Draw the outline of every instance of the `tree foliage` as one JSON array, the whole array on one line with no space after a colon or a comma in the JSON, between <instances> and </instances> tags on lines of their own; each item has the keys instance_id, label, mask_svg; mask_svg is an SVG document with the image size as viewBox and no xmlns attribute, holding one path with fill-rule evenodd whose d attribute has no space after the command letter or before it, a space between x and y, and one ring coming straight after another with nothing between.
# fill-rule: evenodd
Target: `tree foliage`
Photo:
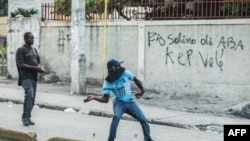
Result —
<instances>
[{"instance_id":1,"label":"tree foliage","mask_svg":"<svg viewBox=\"0 0 250 141\"><path fill-rule=\"evenodd\" d=\"M31 17L31 15L39 13L37 12L39 11L32 8L30 9L19 8L13 12L11 12L11 16L12 18L17 16L18 15L22 15L24 17Z\"/></svg>"},{"instance_id":2,"label":"tree foliage","mask_svg":"<svg viewBox=\"0 0 250 141\"><path fill-rule=\"evenodd\" d=\"M57 0L55 1L56 7L55 5L56 8L53 13L61 14L67 16L71 16L71 0Z\"/></svg>"}]
</instances>

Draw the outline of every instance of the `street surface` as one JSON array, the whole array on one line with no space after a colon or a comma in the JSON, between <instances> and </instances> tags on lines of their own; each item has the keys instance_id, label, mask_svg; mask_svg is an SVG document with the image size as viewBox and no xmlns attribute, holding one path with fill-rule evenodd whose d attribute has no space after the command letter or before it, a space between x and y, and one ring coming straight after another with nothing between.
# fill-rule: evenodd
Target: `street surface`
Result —
<instances>
[{"instance_id":1,"label":"street surface","mask_svg":"<svg viewBox=\"0 0 250 141\"><path fill-rule=\"evenodd\" d=\"M23 126L21 120L22 108L22 104L14 104L11 102L0 102L0 127L10 129L23 131L28 132L36 132L38 141L45 141L50 138L56 136L69 138L90 141L106 141L108 136L110 121L111 123L111 118L93 116L81 114L77 112L71 111L67 112L65 111L51 110L43 108L35 107L33 111L33 116L32 118L36 125L27 127ZM150 124L151 130L151 135L154 141L223 141L223 133L211 132L204 132L195 130L191 130L173 127L161 125ZM125 120L121 120L118 130L116 141L143 141L143 137L141 127L139 122L129 121Z\"/></svg>"}]
</instances>

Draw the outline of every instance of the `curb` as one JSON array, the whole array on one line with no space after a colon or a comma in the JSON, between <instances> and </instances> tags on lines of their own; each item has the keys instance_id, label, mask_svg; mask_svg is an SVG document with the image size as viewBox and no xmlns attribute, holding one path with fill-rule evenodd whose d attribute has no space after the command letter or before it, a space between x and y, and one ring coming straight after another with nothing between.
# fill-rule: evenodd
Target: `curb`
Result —
<instances>
[{"instance_id":1,"label":"curb","mask_svg":"<svg viewBox=\"0 0 250 141\"><path fill-rule=\"evenodd\" d=\"M36 133L32 132L26 132L14 130L9 129L5 129L0 127L0 139L5 139L19 141L37 141L37 140L36 136L37 137Z\"/></svg>"},{"instance_id":2,"label":"curb","mask_svg":"<svg viewBox=\"0 0 250 141\"><path fill-rule=\"evenodd\" d=\"M91 110L85 113L86 112L81 112L82 111L78 108L74 108L72 107L76 112L80 112L82 113L80 114L84 114L88 115L104 117L111 118L113 117L113 113L110 113L105 111L95 110ZM170 126L180 128L189 129L193 127L189 125L176 124L178 123L164 122L156 121L151 119L147 119L149 123L154 124L166 126ZM63 111L68 108L68 107L52 105L48 104L41 104L37 103L37 104L40 108L44 108L52 110L56 110ZM6 99L0 98L0 102L6 102L11 101L16 104L23 104L23 102L19 100ZM128 116L123 116L122 118L123 120L134 121L138 121L132 117Z\"/></svg>"},{"instance_id":3,"label":"curb","mask_svg":"<svg viewBox=\"0 0 250 141\"><path fill-rule=\"evenodd\" d=\"M0 140L3 139L5 139L9 141L11 140L16 141L37 141L37 136L35 132L26 132L20 131L9 129L5 129L0 127ZM67 138L61 137L54 137L50 138L46 141L87 141L85 140L79 140Z\"/></svg>"},{"instance_id":4,"label":"curb","mask_svg":"<svg viewBox=\"0 0 250 141\"><path fill-rule=\"evenodd\" d=\"M192 125L179 123L166 121L159 121L152 119L147 119L150 124L154 124L158 125L174 127L179 128L196 130L197 129L203 131L209 130L217 132L222 132L221 125L213 125L209 124L205 125ZM76 108L72 107L73 110L82 114L87 115L97 116L101 117L112 118L113 114L113 113L105 111L95 110L91 110L87 112L83 112L80 108ZM37 105L41 108L47 108L45 109L55 110L64 111L70 107L68 107L55 105L38 103ZM0 98L0 102L6 102L11 101L16 104L23 104L23 102L19 100L14 100L6 98ZM134 121L138 121L132 117L128 116L124 116L123 115L122 120ZM212 128L214 129L209 129Z\"/></svg>"}]
</instances>

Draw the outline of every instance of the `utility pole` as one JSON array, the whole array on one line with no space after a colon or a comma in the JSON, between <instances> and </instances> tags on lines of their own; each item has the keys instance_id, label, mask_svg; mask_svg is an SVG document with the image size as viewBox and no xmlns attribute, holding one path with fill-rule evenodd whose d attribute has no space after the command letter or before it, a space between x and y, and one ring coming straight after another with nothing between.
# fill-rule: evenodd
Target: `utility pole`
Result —
<instances>
[{"instance_id":1,"label":"utility pole","mask_svg":"<svg viewBox=\"0 0 250 141\"><path fill-rule=\"evenodd\" d=\"M85 45L85 0L71 0L71 27L71 41L72 49L71 68L71 93L75 93L83 95L87 94L86 93L86 64Z\"/></svg>"}]
</instances>

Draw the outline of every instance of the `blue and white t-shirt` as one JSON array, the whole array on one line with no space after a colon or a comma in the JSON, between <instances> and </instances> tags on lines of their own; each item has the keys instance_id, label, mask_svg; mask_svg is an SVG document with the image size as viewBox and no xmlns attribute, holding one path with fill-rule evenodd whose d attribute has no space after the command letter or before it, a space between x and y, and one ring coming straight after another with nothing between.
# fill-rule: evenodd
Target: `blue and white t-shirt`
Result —
<instances>
[{"instance_id":1,"label":"blue and white t-shirt","mask_svg":"<svg viewBox=\"0 0 250 141\"><path fill-rule=\"evenodd\" d=\"M134 75L130 72L126 70L125 70L121 76L116 80L114 82L110 83L108 81L104 81L103 88L103 93L106 94L110 94L111 90L115 96L114 99L126 102L133 102L133 98L131 93L130 84L129 80L133 80L134 79Z\"/></svg>"}]
</instances>

